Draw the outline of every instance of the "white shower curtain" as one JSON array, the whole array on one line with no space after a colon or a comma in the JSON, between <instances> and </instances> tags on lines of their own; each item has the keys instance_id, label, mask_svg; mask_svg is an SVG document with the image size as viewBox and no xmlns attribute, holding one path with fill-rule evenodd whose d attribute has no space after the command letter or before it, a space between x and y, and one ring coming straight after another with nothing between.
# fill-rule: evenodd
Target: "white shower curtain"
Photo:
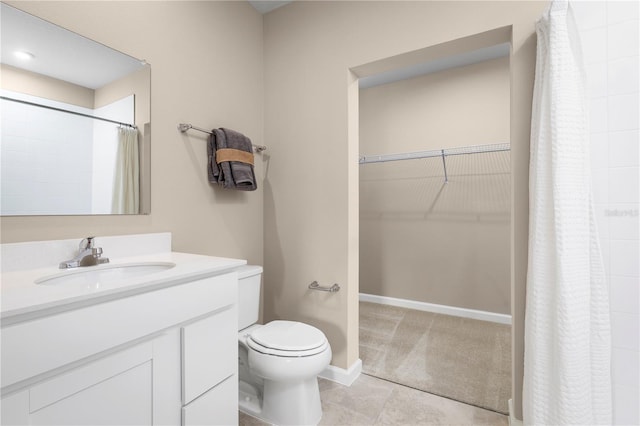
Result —
<instances>
[{"instance_id":1,"label":"white shower curtain","mask_svg":"<svg viewBox=\"0 0 640 426\"><path fill-rule=\"evenodd\" d=\"M136 128L128 128L120 127L118 130L118 146L114 182L114 187L112 203L112 213L119 214L135 214L139 213L139 161L138 132Z\"/></svg>"},{"instance_id":2,"label":"white shower curtain","mask_svg":"<svg viewBox=\"0 0 640 426\"><path fill-rule=\"evenodd\" d=\"M536 26L538 41L531 135L529 257L526 296L524 384L523 389L523 420L526 425L611 424L610 332L608 290L596 231L591 193L588 125L584 70L579 38L568 1L554 1Z\"/></svg>"}]
</instances>

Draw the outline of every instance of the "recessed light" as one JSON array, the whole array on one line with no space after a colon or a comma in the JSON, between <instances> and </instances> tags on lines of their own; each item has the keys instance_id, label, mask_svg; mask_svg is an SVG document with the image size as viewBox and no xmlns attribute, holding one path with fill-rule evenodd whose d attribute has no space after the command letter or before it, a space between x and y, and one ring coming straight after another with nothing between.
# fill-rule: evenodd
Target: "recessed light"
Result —
<instances>
[{"instance_id":1,"label":"recessed light","mask_svg":"<svg viewBox=\"0 0 640 426\"><path fill-rule=\"evenodd\" d=\"M30 52L26 51L15 51L14 54L18 59L27 61L35 58L35 55Z\"/></svg>"}]
</instances>

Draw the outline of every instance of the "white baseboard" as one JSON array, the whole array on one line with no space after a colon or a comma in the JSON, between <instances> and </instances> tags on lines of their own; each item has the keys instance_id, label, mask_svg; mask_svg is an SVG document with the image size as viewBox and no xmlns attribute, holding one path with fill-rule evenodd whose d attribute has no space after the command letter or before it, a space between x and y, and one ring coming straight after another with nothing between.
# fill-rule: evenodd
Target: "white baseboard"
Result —
<instances>
[{"instance_id":1,"label":"white baseboard","mask_svg":"<svg viewBox=\"0 0 640 426\"><path fill-rule=\"evenodd\" d=\"M362 361L358 358L348 369L344 369L330 365L324 370L319 374L319 377L339 383L346 386L350 386L360 375L362 370Z\"/></svg>"},{"instance_id":2,"label":"white baseboard","mask_svg":"<svg viewBox=\"0 0 640 426\"><path fill-rule=\"evenodd\" d=\"M509 425L512 426L521 426L523 425L523 421L518 419L514 417L513 410L513 400L509 398L508 402L509 418Z\"/></svg>"},{"instance_id":3,"label":"white baseboard","mask_svg":"<svg viewBox=\"0 0 640 426\"><path fill-rule=\"evenodd\" d=\"M510 325L512 320L510 315L494 313L490 312L457 307L403 299L368 294L360 293L359 298L360 301L376 303L418 310L480 320Z\"/></svg>"}]
</instances>

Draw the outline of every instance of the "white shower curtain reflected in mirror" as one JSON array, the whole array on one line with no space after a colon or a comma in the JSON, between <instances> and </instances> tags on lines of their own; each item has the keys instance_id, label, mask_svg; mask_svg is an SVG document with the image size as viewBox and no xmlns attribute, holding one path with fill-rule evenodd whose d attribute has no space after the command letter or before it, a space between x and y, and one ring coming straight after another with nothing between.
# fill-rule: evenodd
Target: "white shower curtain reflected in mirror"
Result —
<instances>
[{"instance_id":1,"label":"white shower curtain reflected in mirror","mask_svg":"<svg viewBox=\"0 0 640 426\"><path fill-rule=\"evenodd\" d=\"M137 214L139 211L139 159L138 132L137 128L121 127L118 130L118 147L114 178L114 185L112 205L112 213L117 214Z\"/></svg>"}]
</instances>

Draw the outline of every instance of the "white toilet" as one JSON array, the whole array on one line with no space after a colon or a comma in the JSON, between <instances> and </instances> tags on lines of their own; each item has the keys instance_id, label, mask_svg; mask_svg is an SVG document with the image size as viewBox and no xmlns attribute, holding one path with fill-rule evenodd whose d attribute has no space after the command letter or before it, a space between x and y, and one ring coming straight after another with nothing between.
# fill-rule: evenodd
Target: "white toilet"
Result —
<instances>
[{"instance_id":1,"label":"white toilet","mask_svg":"<svg viewBox=\"0 0 640 426\"><path fill-rule=\"evenodd\" d=\"M247 265L238 269L239 279L238 293L239 331L238 335L239 351L239 410L271 424L282 425L317 425L322 417L322 411L317 379L317 375L329 365L332 355L329 343L322 331L304 323L289 321L273 321L263 325L255 324L258 320L262 266Z\"/></svg>"}]
</instances>

